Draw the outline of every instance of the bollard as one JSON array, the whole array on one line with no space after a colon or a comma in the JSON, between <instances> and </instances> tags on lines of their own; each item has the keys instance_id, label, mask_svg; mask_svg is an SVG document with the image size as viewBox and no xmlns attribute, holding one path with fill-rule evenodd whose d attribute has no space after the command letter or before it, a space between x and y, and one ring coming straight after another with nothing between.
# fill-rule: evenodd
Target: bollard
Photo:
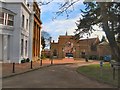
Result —
<instances>
[{"instance_id":1,"label":"bollard","mask_svg":"<svg viewBox=\"0 0 120 90\"><path fill-rule=\"evenodd\" d=\"M40 66L42 66L42 58L40 61Z\"/></svg>"},{"instance_id":2,"label":"bollard","mask_svg":"<svg viewBox=\"0 0 120 90\"><path fill-rule=\"evenodd\" d=\"M100 77L102 81L103 72L102 70L103 68L103 61L100 61Z\"/></svg>"},{"instance_id":3,"label":"bollard","mask_svg":"<svg viewBox=\"0 0 120 90\"><path fill-rule=\"evenodd\" d=\"M13 63L13 69L12 73L15 73L15 63Z\"/></svg>"},{"instance_id":4,"label":"bollard","mask_svg":"<svg viewBox=\"0 0 120 90\"><path fill-rule=\"evenodd\" d=\"M51 65L53 65L53 59L51 59Z\"/></svg>"},{"instance_id":5,"label":"bollard","mask_svg":"<svg viewBox=\"0 0 120 90\"><path fill-rule=\"evenodd\" d=\"M32 60L31 63L31 70L33 68L32 65Z\"/></svg>"},{"instance_id":6,"label":"bollard","mask_svg":"<svg viewBox=\"0 0 120 90\"><path fill-rule=\"evenodd\" d=\"M85 61L88 62L88 58L85 58Z\"/></svg>"},{"instance_id":7,"label":"bollard","mask_svg":"<svg viewBox=\"0 0 120 90\"><path fill-rule=\"evenodd\" d=\"M86 54L85 59L85 61L88 62L88 56Z\"/></svg>"},{"instance_id":8,"label":"bollard","mask_svg":"<svg viewBox=\"0 0 120 90\"><path fill-rule=\"evenodd\" d=\"M115 80L115 67L113 67L113 80Z\"/></svg>"}]
</instances>

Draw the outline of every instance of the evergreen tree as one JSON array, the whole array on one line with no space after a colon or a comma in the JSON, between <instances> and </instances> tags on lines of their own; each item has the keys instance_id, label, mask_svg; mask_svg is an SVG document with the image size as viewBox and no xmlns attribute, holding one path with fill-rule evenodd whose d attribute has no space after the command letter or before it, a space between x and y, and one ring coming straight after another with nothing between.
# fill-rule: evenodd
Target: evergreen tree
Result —
<instances>
[{"instance_id":1,"label":"evergreen tree","mask_svg":"<svg viewBox=\"0 0 120 90\"><path fill-rule=\"evenodd\" d=\"M116 2L85 2L86 7L85 11L82 11L83 15L82 14L83 18L82 17L79 21L78 20L76 24L78 28L76 30L76 34L77 38L79 38L81 34L85 33L89 33L93 31L94 30L93 27L95 25L97 25L102 28L105 33L108 40L113 54L116 61L120 62L120 49L115 39L115 35L120 33L120 3Z\"/></svg>"}]
</instances>

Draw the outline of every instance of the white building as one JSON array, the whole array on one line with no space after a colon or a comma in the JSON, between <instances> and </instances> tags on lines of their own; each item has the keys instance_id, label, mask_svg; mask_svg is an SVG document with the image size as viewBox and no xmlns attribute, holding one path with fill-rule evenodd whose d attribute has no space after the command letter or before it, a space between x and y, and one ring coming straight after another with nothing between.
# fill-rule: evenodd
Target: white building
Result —
<instances>
[{"instance_id":1,"label":"white building","mask_svg":"<svg viewBox=\"0 0 120 90\"><path fill-rule=\"evenodd\" d=\"M0 2L1 11L0 14L0 60L3 60L3 62L13 62L20 63L23 58L28 58L28 56L31 60L32 44L32 40L31 32L29 32L33 29L30 27L34 27L32 26L33 21L31 17L31 12L28 6L27 5L27 1L25 0L15 1L17 0L2 0L2 2Z\"/></svg>"}]
</instances>

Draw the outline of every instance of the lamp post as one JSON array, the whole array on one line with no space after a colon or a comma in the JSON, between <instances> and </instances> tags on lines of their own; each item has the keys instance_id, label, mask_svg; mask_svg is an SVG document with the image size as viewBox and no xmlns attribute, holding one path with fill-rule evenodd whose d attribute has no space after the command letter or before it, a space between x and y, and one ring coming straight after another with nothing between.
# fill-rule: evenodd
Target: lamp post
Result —
<instances>
[{"instance_id":1,"label":"lamp post","mask_svg":"<svg viewBox=\"0 0 120 90\"><path fill-rule=\"evenodd\" d=\"M53 64L53 52L51 50L51 43L52 37L50 37L49 41L50 39L50 53L51 65Z\"/></svg>"},{"instance_id":2,"label":"lamp post","mask_svg":"<svg viewBox=\"0 0 120 90\"><path fill-rule=\"evenodd\" d=\"M88 54L89 50L88 39L88 33L87 35L87 55L86 53L85 58L86 62L88 62Z\"/></svg>"},{"instance_id":3,"label":"lamp post","mask_svg":"<svg viewBox=\"0 0 120 90\"><path fill-rule=\"evenodd\" d=\"M76 48L74 48L75 57L76 59Z\"/></svg>"},{"instance_id":4,"label":"lamp post","mask_svg":"<svg viewBox=\"0 0 120 90\"><path fill-rule=\"evenodd\" d=\"M64 49L62 47L62 57L64 57Z\"/></svg>"},{"instance_id":5,"label":"lamp post","mask_svg":"<svg viewBox=\"0 0 120 90\"><path fill-rule=\"evenodd\" d=\"M39 56L40 62L40 66L42 66L42 59L41 55L42 49L43 46L41 44L40 51L40 58Z\"/></svg>"}]
</instances>

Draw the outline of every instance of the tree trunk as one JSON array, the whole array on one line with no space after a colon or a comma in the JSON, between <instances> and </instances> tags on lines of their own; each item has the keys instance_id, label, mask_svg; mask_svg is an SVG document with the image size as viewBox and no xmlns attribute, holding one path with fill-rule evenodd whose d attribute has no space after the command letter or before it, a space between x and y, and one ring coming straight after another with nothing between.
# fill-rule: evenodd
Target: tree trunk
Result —
<instances>
[{"instance_id":1,"label":"tree trunk","mask_svg":"<svg viewBox=\"0 0 120 90\"><path fill-rule=\"evenodd\" d=\"M116 61L120 63L120 50L119 46L118 46L116 41L115 38L115 33L114 35L113 31L111 31L108 25L108 20L107 9L106 5L108 4L105 2L104 3L100 3L101 7L101 14L103 26L103 30L104 30L107 38L109 42L113 56L114 57Z\"/></svg>"},{"instance_id":2,"label":"tree trunk","mask_svg":"<svg viewBox=\"0 0 120 90\"><path fill-rule=\"evenodd\" d=\"M101 6L101 13L103 26L103 30L104 30L107 38L109 42L112 52L114 57L117 62L118 66L120 63L120 49L115 39L115 35L112 30L111 31L108 25L108 21L107 17L108 19L107 13L107 9L106 4L108 3L102 3L100 4ZM118 67L118 74L117 72L118 76L118 83L117 87L120 88L120 67L116 66Z\"/></svg>"}]
</instances>

